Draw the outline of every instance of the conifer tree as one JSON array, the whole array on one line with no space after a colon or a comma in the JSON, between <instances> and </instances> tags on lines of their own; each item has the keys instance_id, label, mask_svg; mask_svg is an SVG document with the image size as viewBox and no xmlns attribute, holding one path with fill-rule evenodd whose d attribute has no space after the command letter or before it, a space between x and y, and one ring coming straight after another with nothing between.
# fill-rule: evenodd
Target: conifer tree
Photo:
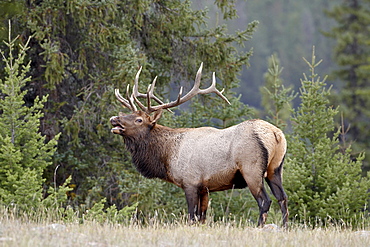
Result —
<instances>
[{"instance_id":1,"label":"conifer tree","mask_svg":"<svg viewBox=\"0 0 370 247\"><path fill-rule=\"evenodd\" d=\"M363 155L358 156L355 161L350 158L350 149L340 153L338 137L339 131L335 130L334 119L339 110L329 105L330 88L326 88L325 79L321 80L315 72L315 68L322 62L316 62L314 51L311 62L306 61L310 68L311 74L308 78L305 74L301 81L300 94L301 104L293 113L292 119L293 125L293 133L288 136L289 155L286 160L284 175L284 183L289 199L290 216L305 224L319 219L324 220L329 219L336 222L342 221L346 224L356 224L361 218L361 214L365 208L369 198L370 177L361 177L361 168Z\"/></svg>"},{"instance_id":2,"label":"conifer tree","mask_svg":"<svg viewBox=\"0 0 370 247\"><path fill-rule=\"evenodd\" d=\"M1 51L5 66L4 69L5 79L0 81L0 190L0 201L6 205L17 205L18 208L25 209L32 207L36 207L42 198L42 185L44 181L42 176L45 168L51 164L52 157L56 149L58 135L53 139L45 143L45 136L42 136L39 130L40 124L40 120L43 116L42 110L48 97L36 98L32 106L26 106L24 99L26 92L21 89L32 79L27 74L30 69L30 62L26 62L26 53L29 47L29 38L25 45L20 45L19 52L15 57L13 53L17 50L15 46L19 38L11 39L9 33L9 40L6 44L9 52Z\"/></svg>"},{"instance_id":3,"label":"conifer tree","mask_svg":"<svg viewBox=\"0 0 370 247\"><path fill-rule=\"evenodd\" d=\"M356 153L370 151L370 133L368 130L368 124L370 120L370 78L370 45L369 41L370 33L370 0L347 0L336 6L332 10L326 11L327 15L335 20L337 24L326 35L336 40L336 44L334 47L334 58L339 67L333 74L343 82L343 86L337 95L333 95L334 102L341 105L340 111L342 112L344 126L349 129L342 138L352 143L353 151ZM370 170L370 155L365 158L365 164Z\"/></svg>"},{"instance_id":4,"label":"conifer tree","mask_svg":"<svg viewBox=\"0 0 370 247\"><path fill-rule=\"evenodd\" d=\"M280 62L275 53L268 60L268 71L264 74L265 82L265 86L260 89L262 97L262 105L264 108L267 115L267 120L272 123L278 127L283 129L285 126L287 121L290 116L291 105L291 101L296 97L296 95L291 88L285 88L284 84L280 77L283 70L280 66Z\"/></svg>"}]
</instances>

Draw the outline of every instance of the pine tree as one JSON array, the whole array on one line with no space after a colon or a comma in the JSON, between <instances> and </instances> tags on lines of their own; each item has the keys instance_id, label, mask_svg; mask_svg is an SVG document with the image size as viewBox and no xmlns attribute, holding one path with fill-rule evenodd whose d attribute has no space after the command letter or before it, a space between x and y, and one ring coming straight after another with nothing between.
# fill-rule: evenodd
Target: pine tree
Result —
<instances>
[{"instance_id":1,"label":"pine tree","mask_svg":"<svg viewBox=\"0 0 370 247\"><path fill-rule=\"evenodd\" d=\"M369 95L370 91L370 45L369 41L370 33L370 18L370 0L351 0L343 2L339 5L335 6L332 10L326 12L328 16L334 19L337 24L333 29L325 34L336 40L336 44L334 48L334 57L336 62L339 66L338 70L334 72L334 76L340 79L344 84L337 96L333 94L334 102L341 105L341 109L345 127L349 127L349 131L341 138L353 143L353 148L355 153L370 151L370 133L368 130L368 123L370 120L370 99ZM370 156L366 156L365 164L369 170L370 162Z\"/></svg>"},{"instance_id":2,"label":"pine tree","mask_svg":"<svg viewBox=\"0 0 370 247\"><path fill-rule=\"evenodd\" d=\"M284 183L289 199L290 216L301 222L306 223L313 222L318 219L339 222L356 225L360 219L369 198L370 176L361 177L361 166L364 155L360 155L353 161L350 156L350 149L340 153L338 137L339 131L335 131L334 118L339 110L329 105L330 88L326 88L325 79L321 80L315 72L315 68L319 65L321 61L316 63L314 51L311 62L306 61L310 68L311 73L310 77L305 76L301 81L300 95L301 103L293 113L292 119L293 125L293 133L288 136L288 146L289 154L286 160L284 175Z\"/></svg>"},{"instance_id":3,"label":"pine tree","mask_svg":"<svg viewBox=\"0 0 370 247\"><path fill-rule=\"evenodd\" d=\"M265 82L265 86L260 89L262 96L262 105L267 115L267 120L282 129L285 127L287 121L290 116L291 105L291 101L296 97L296 95L291 88L285 88L284 84L280 77L283 69L280 65L280 61L274 53L268 60L268 71L264 74Z\"/></svg>"},{"instance_id":4,"label":"pine tree","mask_svg":"<svg viewBox=\"0 0 370 247\"><path fill-rule=\"evenodd\" d=\"M0 186L0 201L6 205L17 205L18 208L25 209L36 207L42 198L43 173L46 167L51 165L52 157L56 149L57 140L58 136L51 140L45 143L46 138L39 133L40 120L43 116L42 110L48 97L36 98L32 106L25 106L24 96L27 92L21 89L31 80L31 76L26 76L30 69L30 62L26 63L26 53L29 48L29 38L24 45L20 45L18 56L13 55L18 38L11 39L9 31L9 40L6 44L8 48L8 53L1 51L3 58L5 79L0 81Z\"/></svg>"}]
</instances>

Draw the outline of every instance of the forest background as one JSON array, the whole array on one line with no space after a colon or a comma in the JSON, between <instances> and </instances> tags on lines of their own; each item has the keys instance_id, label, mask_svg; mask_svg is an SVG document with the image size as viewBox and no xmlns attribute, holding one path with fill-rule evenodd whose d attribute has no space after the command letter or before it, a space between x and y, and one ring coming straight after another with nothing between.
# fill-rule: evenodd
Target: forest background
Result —
<instances>
[{"instance_id":1,"label":"forest background","mask_svg":"<svg viewBox=\"0 0 370 247\"><path fill-rule=\"evenodd\" d=\"M140 65L144 67L141 77L143 89L157 74L159 78L156 92L163 99L172 99L182 84L190 88L200 62L204 62L203 86L207 84L211 72L216 71L220 88L224 87L233 106L229 107L213 97L200 97L174 114L166 114L160 123L174 127L195 127L207 125L226 127L251 118L264 118L283 128L288 138L289 148L284 176L293 219L302 222L319 219L327 219L354 224L368 218L369 157L365 155L369 148L369 76L370 72L369 61L369 1L328 1L316 0L311 2L282 0L278 1L117 1L113 0L99 1L0 1L1 24L0 35L3 60L1 66L1 116L2 120L0 164L1 188L0 195L3 206L15 205L25 211L40 204L59 207L66 215L66 210L83 214L95 207L107 213L107 209L131 209L145 218L156 212L172 215L184 215L185 201L182 190L160 181L144 179L135 171L121 139L110 133L109 118L123 110L114 97L113 88L125 89L127 84L131 83ZM254 220L257 211L256 204L247 191L216 192L212 197L211 213L215 219L233 217Z\"/></svg>"}]
</instances>

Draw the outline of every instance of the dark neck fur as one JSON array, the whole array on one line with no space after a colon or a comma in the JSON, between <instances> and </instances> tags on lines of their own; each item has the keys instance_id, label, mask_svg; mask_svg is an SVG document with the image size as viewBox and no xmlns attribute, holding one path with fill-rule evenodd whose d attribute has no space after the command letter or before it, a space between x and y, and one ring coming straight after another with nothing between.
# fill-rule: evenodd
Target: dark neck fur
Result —
<instances>
[{"instance_id":1,"label":"dark neck fur","mask_svg":"<svg viewBox=\"0 0 370 247\"><path fill-rule=\"evenodd\" d=\"M178 133L172 129L162 126L156 126L150 131L141 136L135 137L123 137L127 148L131 153L133 162L137 170L144 176L148 178L158 178L166 180L170 180L168 174L171 151L174 147L175 149L176 142L174 142L176 134L180 139L182 135Z\"/></svg>"}]
</instances>

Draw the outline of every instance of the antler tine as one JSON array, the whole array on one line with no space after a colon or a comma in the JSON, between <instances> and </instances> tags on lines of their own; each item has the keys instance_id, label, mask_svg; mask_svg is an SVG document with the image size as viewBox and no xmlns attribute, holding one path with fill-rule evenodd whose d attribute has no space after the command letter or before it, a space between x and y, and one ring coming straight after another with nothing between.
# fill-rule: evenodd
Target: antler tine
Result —
<instances>
[{"instance_id":1,"label":"antler tine","mask_svg":"<svg viewBox=\"0 0 370 247\"><path fill-rule=\"evenodd\" d=\"M210 87L206 89L202 90L200 90L200 94L215 93L224 100L230 105L232 105L231 104L227 98L222 94L224 91L224 89L223 88L220 92L216 87L216 79L215 72L213 72L212 77L212 83Z\"/></svg>"},{"instance_id":2,"label":"antler tine","mask_svg":"<svg viewBox=\"0 0 370 247\"><path fill-rule=\"evenodd\" d=\"M131 110L132 111L136 111L135 109L136 107L131 104L129 100L127 100L119 93L119 89L115 89L115 95L119 102L121 102L123 106Z\"/></svg>"},{"instance_id":3,"label":"antler tine","mask_svg":"<svg viewBox=\"0 0 370 247\"><path fill-rule=\"evenodd\" d=\"M134 83L133 92L133 97L135 101L143 111L150 113L156 110L151 110L151 106L150 99L154 99L157 103L162 104L164 104L159 98L154 95L154 89L157 77L157 75L150 86L149 84L149 86L146 94L140 93L138 90L138 82L140 73L142 69L142 67L140 67L140 68L136 75ZM148 106L149 107L145 107L137 98L147 98Z\"/></svg>"},{"instance_id":4,"label":"antler tine","mask_svg":"<svg viewBox=\"0 0 370 247\"><path fill-rule=\"evenodd\" d=\"M154 95L154 92L156 81L158 77L159 76L156 76L153 81L148 87L147 93L148 107L148 111L149 113L153 112L157 110L159 110L159 108L153 108L151 107L151 103L150 99L153 99L158 103L162 105L164 104L163 102ZM173 113L170 109L166 109L170 112Z\"/></svg>"},{"instance_id":5,"label":"antler tine","mask_svg":"<svg viewBox=\"0 0 370 247\"><path fill-rule=\"evenodd\" d=\"M196 75L195 82L192 89L188 92L185 96L181 97L183 91L183 87L180 88L180 92L179 92L177 100L163 105L163 109L165 109L173 107L181 104L189 100L197 94L198 94L199 90L202 70L203 66L203 62L202 62L198 70ZM155 107L162 108L161 106L157 106Z\"/></svg>"},{"instance_id":6,"label":"antler tine","mask_svg":"<svg viewBox=\"0 0 370 247\"><path fill-rule=\"evenodd\" d=\"M131 107L132 111L137 111L137 107L135 106L133 102L133 99L134 98L130 97L129 90L130 85L129 84L127 85L126 96Z\"/></svg>"},{"instance_id":7,"label":"antler tine","mask_svg":"<svg viewBox=\"0 0 370 247\"><path fill-rule=\"evenodd\" d=\"M183 91L183 87L181 85L180 89L176 103L179 103L180 102Z\"/></svg>"},{"instance_id":8,"label":"antler tine","mask_svg":"<svg viewBox=\"0 0 370 247\"><path fill-rule=\"evenodd\" d=\"M154 95L154 90L157 78L157 76L156 76L153 81L151 85L150 83L147 90L147 107L149 112L152 112L151 103L151 98L152 98L156 97Z\"/></svg>"},{"instance_id":9,"label":"antler tine","mask_svg":"<svg viewBox=\"0 0 370 247\"><path fill-rule=\"evenodd\" d=\"M156 76L153 81L152 84L149 85L148 89L150 98L155 100L156 102L160 104L164 104L163 101L162 101L157 97L154 95L154 91L156 82L158 76Z\"/></svg>"},{"instance_id":10,"label":"antler tine","mask_svg":"<svg viewBox=\"0 0 370 247\"><path fill-rule=\"evenodd\" d=\"M183 103L187 101L199 93L200 89L199 90L201 78L203 66L203 62L202 62L198 70L196 75L195 80L193 87L185 96L180 99L179 99L176 101L180 103L179 104ZM179 96L182 94L182 90L183 88L181 86ZM181 103L179 102L182 101Z\"/></svg>"},{"instance_id":11,"label":"antler tine","mask_svg":"<svg viewBox=\"0 0 370 247\"><path fill-rule=\"evenodd\" d=\"M134 83L133 92L134 97L139 97L146 98L146 94L143 94L138 91L138 86L139 76L142 70L142 66L141 66L135 77Z\"/></svg>"},{"instance_id":12,"label":"antler tine","mask_svg":"<svg viewBox=\"0 0 370 247\"><path fill-rule=\"evenodd\" d=\"M194 90L194 88L198 88L199 90L201 78L203 66L203 62L202 62L197 72L194 85L193 88Z\"/></svg>"},{"instance_id":13,"label":"antler tine","mask_svg":"<svg viewBox=\"0 0 370 247\"><path fill-rule=\"evenodd\" d=\"M137 85L135 84L133 87L133 91L132 96L135 101L143 111L147 112L148 109L136 98L138 97L143 97L146 95L144 94L139 93L137 89ZM140 95L145 95L143 96Z\"/></svg>"},{"instance_id":14,"label":"antler tine","mask_svg":"<svg viewBox=\"0 0 370 247\"><path fill-rule=\"evenodd\" d=\"M151 112L151 93L153 93L154 87L154 86L153 84L153 88L151 83L150 85L149 83L146 96L147 98L147 106L148 112ZM153 83L154 85L157 77L155 77L154 81L153 79ZM151 89L152 87L153 89Z\"/></svg>"},{"instance_id":15,"label":"antler tine","mask_svg":"<svg viewBox=\"0 0 370 247\"><path fill-rule=\"evenodd\" d=\"M196 75L194 84L192 88L185 96L181 97L183 88L181 87L178 95L177 100L168 103L155 106L151 108L153 111L161 109L166 109L177 106L189 100L198 94L204 94L215 93L229 104L231 104L226 97L222 94L224 90L221 91L217 90L216 85L216 78L215 73L213 73L212 78L212 82L211 86L205 89L200 89L201 73L202 73L203 63L201 63L201 64Z\"/></svg>"},{"instance_id":16,"label":"antler tine","mask_svg":"<svg viewBox=\"0 0 370 247\"><path fill-rule=\"evenodd\" d=\"M211 86L205 89L200 89L201 72L202 72L203 63L201 63L201 65L196 75L195 82L193 88L180 100L184 102L188 100L198 94L204 94L215 93L229 104L231 105L231 104L227 98L222 94L224 90L224 89L220 92L216 87L216 79L215 72L213 72L212 77L212 82Z\"/></svg>"}]
</instances>

